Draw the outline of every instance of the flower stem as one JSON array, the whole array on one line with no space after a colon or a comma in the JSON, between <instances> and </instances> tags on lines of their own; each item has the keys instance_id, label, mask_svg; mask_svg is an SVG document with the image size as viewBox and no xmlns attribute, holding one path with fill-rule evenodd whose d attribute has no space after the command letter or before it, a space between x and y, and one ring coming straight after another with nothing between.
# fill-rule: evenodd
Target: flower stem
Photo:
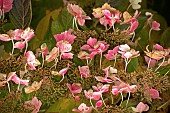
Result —
<instances>
[{"instance_id":1,"label":"flower stem","mask_svg":"<svg viewBox=\"0 0 170 113\"><path fill-rule=\"evenodd\" d=\"M101 98L105 107L106 107L106 105L103 98L102 94L101 93Z\"/></svg>"},{"instance_id":2,"label":"flower stem","mask_svg":"<svg viewBox=\"0 0 170 113\"><path fill-rule=\"evenodd\" d=\"M128 99L126 104L126 108L129 101L130 97L130 93L129 91Z\"/></svg>"},{"instance_id":3,"label":"flower stem","mask_svg":"<svg viewBox=\"0 0 170 113\"><path fill-rule=\"evenodd\" d=\"M120 95L121 93L121 99L122 97L120 105L120 107L123 101L123 95L121 91Z\"/></svg>"},{"instance_id":4,"label":"flower stem","mask_svg":"<svg viewBox=\"0 0 170 113\"><path fill-rule=\"evenodd\" d=\"M165 57L164 57L162 62L155 70L155 72L162 66L165 60Z\"/></svg>"},{"instance_id":5,"label":"flower stem","mask_svg":"<svg viewBox=\"0 0 170 113\"><path fill-rule=\"evenodd\" d=\"M12 52L11 54L13 55L14 51L14 40L12 38L11 42L12 40L12 47L13 45Z\"/></svg>"},{"instance_id":6,"label":"flower stem","mask_svg":"<svg viewBox=\"0 0 170 113\"><path fill-rule=\"evenodd\" d=\"M128 9L133 5L131 4L130 3L126 10L128 11Z\"/></svg>"},{"instance_id":7,"label":"flower stem","mask_svg":"<svg viewBox=\"0 0 170 113\"><path fill-rule=\"evenodd\" d=\"M27 52L28 46L28 42L26 42L26 46L24 54Z\"/></svg>"},{"instance_id":8,"label":"flower stem","mask_svg":"<svg viewBox=\"0 0 170 113\"><path fill-rule=\"evenodd\" d=\"M151 57L149 60L147 69L149 69L151 60Z\"/></svg>"},{"instance_id":9,"label":"flower stem","mask_svg":"<svg viewBox=\"0 0 170 113\"><path fill-rule=\"evenodd\" d=\"M102 60L102 53L101 51L100 62L100 68L101 70Z\"/></svg>"},{"instance_id":10,"label":"flower stem","mask_svg":"<svg viewBox=\"0 0 170 113\"><path fill-rule=\"evenodd\" d=\"M149 41L150 41L152 28L149 30Z\"/></svg>"}]
</instances>

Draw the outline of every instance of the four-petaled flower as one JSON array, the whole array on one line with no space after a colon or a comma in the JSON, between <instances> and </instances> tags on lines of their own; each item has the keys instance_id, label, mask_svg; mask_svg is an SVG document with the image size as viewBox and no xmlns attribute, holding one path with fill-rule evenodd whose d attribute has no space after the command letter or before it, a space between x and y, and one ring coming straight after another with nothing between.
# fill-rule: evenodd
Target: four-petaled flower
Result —
<instances>
[{"instance_id":1,"label":"four-petaled flower","mask_svg":"<svg viewBox=\"0 0 170 113\"><path fill-rule=\"evenodd\" d=\"M82 87L80 83L73 83L72 85L67 83L68 84L66 84L72 94L76 94L81 93L82 89Z\"/></svg>"},{"instance_id":2,"label":"four-petaled flower","mask_svg":"<svg viewBox=\"0 0 170 113\"><path fill-rule=\"evenodd\" d=\"M89 66L81 66L83 67L78 66L78 68L80 72L81 76L86 77L84 78L91 77L90 72Z\"/></svg>"},{"instance_id":3,"label":"four-petaled flower","mask_svg":"<svg viewBox=\"0 0 170 113\"><path fill-rule=\"evenodd\" d=\"M85 24L85 20L90 20L92 19L88 16L86 14L82 8L77 5L73 4L75 5L71 4L68 4L67 8L69 13L73 15L75 20L72 20L76 22L76 20L78 20L78 24L82 26Z\"/></svg>"},{"instance_id":4,"label":"four-petaled flower","mask_svg":"<svg viewBox=\"0 0 170 113\"><path fill-rule=\"evenodd\" d=\"M39 112L40 106L41 108L42 102L41 101L36 98L38 97L35 97L31 100L27 101L26 100L24 104L25 108L29 110L33 110L32 113L36 113Z\"/></svg>"},{"instance_id":5,"label":"four-petaled flower","mask_svg":"<svg viewBox=\"0 0 170 113\"><path fill-rule=\"evenodd\" d=\"M76 108L72 109L73 112L86 113L91 113L92 109L92 106L88 107L88 106L85 105L87 104L81 103L79 107L77 108L79 109L74 109Z\"/></svg>"},{"instance_id":6,"label":"four-petaled flower","mask_svg":"<svg viewBox=\"0 0 170 113\"><path fill-rule=\"evenodd\" d=\"M27 65L28 65L30 70L36 70L36 68L35 67L41 64L39 61L40 60L37 60L33 52L31 51L29 51L25 53L26 61L27 61Z\"/></svg>"},{"instance_id":7,"label":"four-petaled flower","mask_svg":"<svg viewBox=\"0 0 170 113\"><path fill-rule=\"evenodd\" d=\"M136 107L137 108L133 107L132 106L132 110L135 112L137 112L141 113L145 111L148 111L149 110L149 106L148 105L143 103L144 102L140 102Z\"/></svg>"},{"instance_id":8,"label":"four-petaled flower","mask_svg":"<svg viewBox=\"0 0 170 113\"><path fill-rule=\"evenodd\" d=\"M56 45L59 49L60 53L61 51L60 58L61 60L61 56L63 59L69 58L72 59L73 58L73 54L70 52L72 49L72 45L70 44L73 44L74 40L76 37L77 36L71 35L71 31L66 31L64 32L60 33L62 34L58 34L54 35L54 37L56 40L57 44Z\"/></svg>"}]
</instances>

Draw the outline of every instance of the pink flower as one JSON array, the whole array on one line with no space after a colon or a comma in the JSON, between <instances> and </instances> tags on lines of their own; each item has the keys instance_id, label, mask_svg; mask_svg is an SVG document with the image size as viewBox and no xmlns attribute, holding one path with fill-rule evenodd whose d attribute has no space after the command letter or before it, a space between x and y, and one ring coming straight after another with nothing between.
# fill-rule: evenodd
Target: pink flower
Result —
<instances>
[{"instance_id":1,"label":"pink flower","mask_svg":"<svg viewBox=\"0 0 170 113\"><path fill-rule=\"evenodd\" d=\"M74 98L77 103L80 99L80 97L79 96L75 96L75 98Z\"/></svg>"},{"instance_id":2,"label":"pink flower","mask_svg":"<svg viewBox=\"0 0 170 113\"><path fill-rule=\"evenodd\" d=\"M83 50L87 50L91 52L93 52L101 48L100 45L103 44L107 44L103 41L97 41L97 39L95 38L91 38L91 37L87 40L87 44L84 45L80 48ZM107 47L103 48L104 50L103 51L107 50L107 49L109 45L104 45Z\"/></svg>"},{"instance_id":3,"label":"pink flower","mask_svg":"<svg viewBox=\"0 0 170 113\"><path fill-rule=\"evenodd\" d=\"M105 73L105 77L99 76L95 76L96 80L102 82L112 83L113 80L111 79L109 79L110 74L116 74L117 73L117 69L114 68L110 66L109 66L104 69L103 70Z\"/></svg>"},{"instance_id":4,"label":"pink flower","mask_svg":"<svg viewBox=\"0 0 170 113\"><path fill-rule=\"evenodd\" d=\"M102 94L99 92L93 92L93 90L88 90L88 93L85 89L84 91L85 95L87 99L98 100L99 100Z\"/></svg>"},{"instance_id":5,"label":"pink flower","mask_svg":"<svg viewBox=\"0 0 170 113\"><path fill-rule=\"evenodd\" d=\"M133 33L137 28L139 24L139 22L137 21L133 21L135 22L132 22L129 30L128 31L129 33Z\"/></svg>"},{"instance_id":6,"label":"pink flower","mask_svg":"<svg viewBox=\"0 0 170 113\"><path fill-rule=\"evenodd\" d=\"M21 49L23 49L24 48L26 43L25 44L25 40L24 42L17 42L14 44L14 48Z\"/></svg>"},{"instance_id":7,"label":"pink flower","mask_svg":"<svg viewBox=\"0 0 170 113\"><path fill-rule=\"evenodd\" d=\"M64 59L68 58L72 59L73 58L73 54L69 52L73 49L72 48L71 44L73 44L74 40L76 37L76 36L70 34L70 31L67 31L63 32L64 33L54 35L54 37L56 40L57 44L56 45L59 49L59 50L61 53L61 57ZM67 53L68 52L70 53Z\"/></svg>"},{"instance_id":8,"label":"pink flower","mask_svg":"<svg viewBox=\"0 0 170 113\"><path fill-rule=\"evenodd\" d=\"M86 104L82 103L81 103L79 107L77 108L79 109L72 109L73 112L86 113L91 113L92 109L91 105L90 107L86 106Z\"/></svg>"},{"instance_id":9,"label":"pink flower","mask_svg":"<svg viewBox=\"0 0 170 113\"><path fill-rule=\"evenodd\" d=\"M108 48L110 46L103 41L97 41L97 39L95 38L91 38L91 37L87 40L87 44L83 45L81 48L81 50L89 50L87 51L91 52L89 56L90 60L91 59L97 54L102 54L102 52L106 51Z\"/></svg>"},{"instance_id":10,"label":"pink flower","mask_svg":"<svg viewBox=\"0 0 170 113\"><path fill-rule=\"evenodd\" d=\"M149 67L151 68L155 66L157 62L155 59L150 58L146 56L144 56L145 60L147 63L148 64L149 62Z\"/></svg>"},{"instance_id":11,"label":"pink flower","mask_svg":"<svg viewBox=\"0 0 170 113\"><path fill-rule=\"evenodd\" d=\"M152 47L157 50L163 51L164 49L161 45L157 44L156 44Z\"/></svg>"},{"instance_id":12,"label":"pink flower","mask_svg":"<svg viewBox=\"0 0 170 113\"><path fill-rule=\"evenodd\" d=\"M97 101L95 106L96 108L101 107L103 103L102 100L98 100L100 101Z\"/></svg>"},{"instance_id":13,"label":"pink flower","mask_svg":"<svg viewBox=\"0 0 170 113\"><path fill-rule=\"evenodd\" d=\"M159 95L159 92L155 89L151 88L150 90L149 88L149 92L150 94L152 99L161 99Z\"/></svg>"},{"instance_id":14,"label":"pink flower","mask_svg":"<svg viewBox=\"0 0 170 113\"><path fill-rule=\"evenodd\" d=\"M137 108L132 107L132 109L134 112L138 112L141 113L145 111L148 111L149 110L149 106L148 105L143 103L144 102L140 102L136 107Z\"/></svg>"},{"instance_id":15,"label":"pink flower","mask_svg":"<svg viewBox=\"0 0 170 113\"><path fill-rule=\"evenodd\" d=\"M111 13L109 10L102 10L102 12L104 16L105 17L100 18L100 23L105 26L107 26L107 23L110 27L114 26L115 22L119 22L120 23L121 22L120 17L121 17L121 13L117 10L117 11Z\"/></svg>"},{"instance_id":16,"label":"pink flower","mask_svg":"<svg viewBox=\"0 0 170 113\"><path fill-rule=\"evenodd\" d=\"M4 15L4 13L9 12L12 8L12 6L13 0L0 0L0 17Z\"/></svg>"},{"instance_id":17,"label":"pink flower","mask_svg":"<svg viewBox=\"0 0 170 113\"><path fill-rule=\"evenodd\" d=\"M38 97L34 97L32 100L26 101L24 104L26 109L27 108L29 110L33 110L32 113L37 113L39 110L42 104L42 102L41 101L36 98Z\"/></svg>"},{"instance_id":18,"label":"pink flower","mask_svg":"<svg viewBox=\"0 0 170 113\"><path fill-rule=\"evenodd\" d=\"M113 50L108 50L108 53L103 56L107 57L105 58L109 60L114 60L119 50L119 46L115 46L117 47L113 48Z\"/></svg>"},{"instance_id":19,"label":"pink flower","mask_svg":"<svg viewBox=\"0 0 170 113\"><path fill-rule=\"evenodd\" d=\"M18 29L14 29L16 30L10 30L6 33L12 38L10 39L18 40L22 40L21 35L24 30Z\"/></svg>"},{"instance_id":20,"label":"pink flower","mask_svg":"<svg viewBox=\"0 0 170 113\"><path fill-rule=\"evenodd\" d=\"M63 33L59 34L54 35L55 40L56 38L56 42L57 42L61 41L66 42L70 44L73 44L74 40L76 37L77 36L71 35L70 31L64 31L66 32L61 32Z\"/></svg>"},{"instance_id":21,"label":"pink flower","mask_svg":"<svg viewBox=\"0 0 170 113\"><path fill-rule=\"evenodd\" d=\"M59 48L55 47L51 50L52 51L48 53L50 54L46 55L45 61L50 62L56 59L57 59L57 58L59 55Z\"/></svg>"},{"instance_id":22,"label":"pink flower","mask_svg":"<svg viewBox=\"0 0 170 113\"><path fill-rule=\"evenodd\" d=\"M92 86L92 88L98 92L105 93L103 92L108 92L109 90L110 85L108 84L103 85L102 83L98 83L97 86Z\"/></svg>"},{"instance_id":23,"label":"pink flower","mask_svg":"<svg viewBox=\"0 0 170 113\"><path fill-rule=\"evenodd\" d=\"M21 34L21 38L25 40L27 42L31 40L34 36L34 32L32 28L31 30L29 27L25 29Z\"/></svg>"},{"instance_id":24,"label":"pink flower","mask_svg":"<svg viewBox=\"0 0 170 113\"><path fill-rule=\"evenodd\" d=\"M140 51L135 51L135 50L130 48L127 44L123 44L125 45L120 45L119 48L120 51L118 51L121 55L122 53L122 58L128 58L126 59L138 57L140 55L139 52Z\"/></svg>"},{"instance_id":25,"label":"pink flower","mask_svg":"<svg viewBox=\"0 0 170 113\"><path fill-rule=\"evenodd\" d=\"M25 53L26 58L27 62L27 66L28 65L30 70L36 70L36 68L35 67L39 65L40 65L40 63L35 57L35 56L32 51L29 51Z\"/></svg>"},{"instance_id":26,"label":"pink flower","mask_svg":"<svg viewBox=\"0 0 170 113\"><path fill-rule=\"evenodd\" d=\"M90 20L92 19L88 16L86 16L86 14L83 10L82 8L77 5L68 4L67 8L68 12L74 16L74 19L75 17L78 21L78 24L82 26L85 24L85 20Z\"/></svg>"},{"instance_id":27,"label":"pink flower","mask_svg":"<svg viewBox=\"0 0 170 113\"><path fill-rule=\"evenodd\" d=\"M90 73L89 66L81 66L83 67L78 66L81 76L82 76L86 78L91 77Z\"/></svg>"},{"instance_id":28,"label":"pink flower","mask_svg":"<svg viewBox=\"0 0 170 113\"><path fill-rule=\"evenodd\" d=\"M128 84L123 82L117 81L115 82L115 86L112 86L112 94L115 95L116 95L123 92L128 93L132 93L136 92L137 88L137 86L135 85L131 85L131 86Z\"/></svg>"},{"instance_id":29,"label":"pink flower","mask_svg":"<svg viewBox=\"0 0 170 113\"><path fill-rule=\"evenodd\" d=\"M52 74L55 75L61 75L62 77L62 78L59 83L63 81L64 77L64 76L67 72L70 65L68 64L67 63L67 67L62 69L58 72L59 71L52 71Z\"/></svg>"},{"instance_id":30,"label":"pink flower","mask_svg":"<svg viewBox=\"0 0 170 113\"><path fill-rule=\"evenodd\" d=\"M64 59L73 59L73 55L75 54L68 52L70 53L62 53L62 56L60 56Z\"/></svg>"},{"instance_id":31,"label":"pink flower","mask_svg":"<svg viewBox=\"0 0 170 113\"><path fill-rule=\"evenodd\" d=\"M62 41L58 41L60 42L57 42L56 46L58 47L60 52L65 53L65 52L69 52L73 49L72 48L71 44L66 43Z\"/></svg>"},{"instance_id":32,"label":"pink flower","mask_svg":"<svg viewBox=\"0 0 170 113\"><path fill-rule=\"evenodd\" d=\"M74 83L71 85L67 83L68 84L66 84L69 89L71 93L76 94L81 93L82 89L81 84L77 83Z\"/></svg>"},{"instance_id":33,"label":"pink flower","mask_svg":"<svg viewBox=\"0 0 170 113\"><path fill-rule=\"evenodd\" d=\"M160 30L160 23L156 22L158 21L153 21L152 24L151 29L158 31Z\"/></svg>"},{"instance_id":34,"label":"pink flower","mask_svg":"<svg viewBox=\"0 0 170 113\"><path fill-rule=\"evenodd\" d=\"M7 79L7 83L8 82L11 80L17 84L22 84L28 86L28 84L29 80L23 80L19 78L16 74L16 72L12 72L10 73L9 74Z\"/></svg>"},{"instance_id":35,"label":"pink flower","mask_svg":"<svg viewBox=\"0 0 170 113\"><path fill-rule=\"evenodd\" d=\"M11 41L11 37L9 35L5 34L0 34L0 40L3 41L8 42L6 41Z\"/></svg>"}]
</instances>

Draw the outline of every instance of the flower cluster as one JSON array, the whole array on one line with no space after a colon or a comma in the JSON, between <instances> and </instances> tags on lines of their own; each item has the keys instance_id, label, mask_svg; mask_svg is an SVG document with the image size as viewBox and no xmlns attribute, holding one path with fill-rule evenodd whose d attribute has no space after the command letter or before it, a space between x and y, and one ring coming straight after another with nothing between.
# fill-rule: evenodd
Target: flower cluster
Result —
<instances>
[{"instance_id":1,"label":"flower cluster","mask_svg":"<svg viewBox=\"0 0 170 113\"><path fill-rule=\"evenodd\" d=\"M141 51L134 47L135 32L139 25L138 17L142 14L136 9L140 9L141 5L139 4L142 0L129 0L129 5L126 11L122 12L106 3L101 7L93 9L92 15L98 20L98 24L104 26L106 30L101 30L96 37L90 36L87 35L85 39L81 38L85 42L78 44L78 54L73 54L74 47L73 45L76 41L79 32L85 33L79 29L78 25L83 26L85 25L85 20L92 20L93 18L89 17L82 8L77 5L68 3L67 8L68 12L73 16L73 29L69 29L58 34L54 34L52 38L55 40L55 44L52 48L48 43L43 42L34 54L34 50L30 50L28 43L35 35L34 30L29 27L24 30L20 29L11 30L6 33L0 35L0 40L5 42L12 41L12 51L9 55L9 60L4 59L1 61L9 61L13 58L18 57L20 58L21 67L14 72L3 73L0 67L0 89L6 90L5 87L11 94L14 92L19 93L27 98L22 99L25 101L22 105L23 109L37 113L42 107L42 111L49 103L43 100L48 100L53 101L48 98L42 99L41 96L47 95L52 97L58 92L60 96L57 95L57 99L65 97L74 100L74 108L70 108L72 112L86 113L99 112L104 109L105 110L112 108L128 109L128 111L141 113L152 109L154 100L160 101L161 100L165 101L160 90L155 87L157 83L152 81L152 83L144 79L158 80L153 78L162 73L159 73L159 69L170 64L170 60L169 56L170 50L165 48L158 44L153 45L152 51L147 45L144 53L147 55L143 57ZM106 40L100 39L100 32L111 33L115 35L126 33L130 38L128 43L120 43L114 47ZM146 16L148 16L145 28L148 24L151 27L149 33L149 38L152 30L160 31L160 24L152 19L152 13L146 12ZM11 9L12 5L12 1L8 0L5 2L0 0L0 17ZM142 71L149 73L154 73L155 76L143 77ZM142 67L138 61L140 59L145 59L147 66L141 63ZM127 10L131 7L135 10L133 15ZM133 71L137 75L128 79L128 75L132 74ZM21 50L20 55L15 51L13 50L16 48ZM161 75L167 76L169 70ZM76 25L77 35L74 31L74 26ZM161 86L166 89L164 91L168 90L167 87ZM10 5L5 5L10 1ZM134 98L138 94L138 99ZM68 104L73 104L71 100ZM170 83L161 83L167 85ZM142 97L150 98L148 100ZM15 84L17 84L17 88L15 88ZM42 93L46 91L46 95ZM116 27L117 25L123 28ZM120 74L123 73L123 78ZM25 48L24 52L21 51ZM108 25L111 28L107 28Z\"/></svg>"}]
</instances>

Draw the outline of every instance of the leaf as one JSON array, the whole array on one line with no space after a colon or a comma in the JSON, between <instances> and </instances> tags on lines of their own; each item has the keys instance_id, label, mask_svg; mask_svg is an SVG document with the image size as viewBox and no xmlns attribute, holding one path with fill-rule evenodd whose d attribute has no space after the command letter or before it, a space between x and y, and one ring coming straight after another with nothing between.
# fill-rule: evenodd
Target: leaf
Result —
<instances>
[{"instance_id":1,"label":"leaf","mask_svg":"<svg viewBox=\"0 0 170 113\"><path fill-rule=\"evenodd\" d=\"M66 8L64 8L60 13L57 19L53 21L52 25L52 29L51 27L52 31L53 34L58 34L65 31L71 29L69 28L73 28L72 27L73 16L68 12Z\"/></svg>"},{"instance_id":2,"label":"leaf","mask_svg":"<svg viewBox=\"0 0 170 113\"><path fill-rule=\"evenodd\" d=\"M74 107L75 103L76 103L74 99L72 98L60 98L59 100L55 102L56 103L50 106L50 108L45 112L48 113L54 112L63 113L70 113Z\"/></svg>"},{"instance_id":3,"label":"leaf","mask_svg":"<svg viewBox=\"0 0 170 113\"><path fill-rule=\"evenodd\" d=\"M32 49L34 50L39 47L41 43L43 43L44 40L47 35L47 33L49 29L50 24L50 20L52 17L52 20L55 20L58 16L62 8L61 7L53 11L47 15L43 18L41 20L38 24L36 29L35 32L36 36L33 40L29 41L32 43L30 44Z\"/></svg>"},{"instance_id":4,"label":"leaf","mask_svg":"<svg viewBox=\"0 0 170 113\"><path fill-rule=\"evenodd\" d=\"M78 66L83 66L84 64L82 60L75 56L73 58L73 62Z\"/></svg>"},{"instance_id":5,"label":"leaf","mask_svg":"<svg viewBox=\"0 0 170 113\"><path fill-rule=\"evenodd\" d=\"M13 7L9 14L10 19L13 24L18 28L20 29L24 29L29 26L32 18L32 13L31 4L31 0L14 0L13 5Z\"/></svg>"},{"instance_id":6,"label":"leaf","mask_svg":"<svg viewBox=\"0 0 170 113\"><path fill-rule=\"evenodd\" d=\"M170 47L170 39L169 41L170 35L170 27L168 27L163 33L161 37L160 44L166 48Z\"/></svg>"},{"instance_id":7,"label":"leaf","mask_svg":"<svg viewBox=\"0 0 170 113\"><path fill-rule=\"evenodd\" d=\"M127 72L131 72L138 71L138 58L135 58L131 59L131 60L127 67Z\"/></svg>"}]
</instances>

